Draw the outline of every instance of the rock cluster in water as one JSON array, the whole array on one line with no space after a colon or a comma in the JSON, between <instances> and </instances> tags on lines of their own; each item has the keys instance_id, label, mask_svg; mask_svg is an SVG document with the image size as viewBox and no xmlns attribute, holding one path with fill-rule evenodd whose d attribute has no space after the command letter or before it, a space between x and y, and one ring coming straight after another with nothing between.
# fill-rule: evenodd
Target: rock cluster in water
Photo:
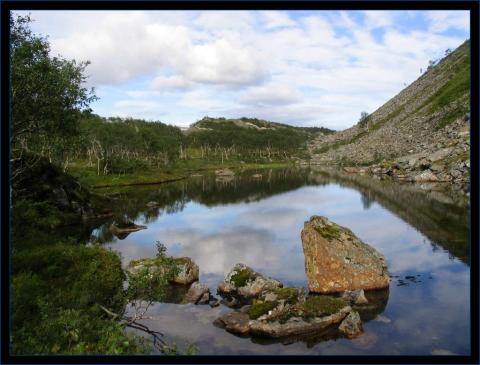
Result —
<instances>
[{"instance_id":1,"label":"rock cluster in water","mask_svg":"<svg viewBox=\"0 0 480 365\"><path fill-rule=\"evenodd\" d=\"M249 335L276 338L283 338L307 334L322 331L337 325L338 332L348 337L356 337L362 333L362 326L359 314L351 306L369 304L362 290L345 293L343 297L325 295L315 296L306 296L303 288L285 287L277 280L263 276L252 269L242 264L237 264L228 274L218 288L218 293L225 297L234 298L236 305L240 309L223 315L216 319L214 323L232 333L243 335Z\"/></svg>"},{"instance_id":2,"label":"rock cluster in water","mask_svg":"<svg viewBox=\"0 0 480 365\"><path fill-rule=\"evenodd\" d=\"M305 225L301 235L305 254L306 268L310 292L322 295L306 295L304 288L286 287L278 280L266 276L241 263L236 264L227 274L218 287L216 292L222 296L222 303L235 309L233 311L222 315L215 320L214 324L236 334L282 339L305 335L321 333L334 329L339 337L355 338L363 332L361 316L367 319L375 317L385 303L383 299L377 303L370 303L365 294L364 289L380 289L389 287L389 278L384 257L374 249L362 242L349 230L334 223L323 217L313 216ZM170 283L175 284L190 285L178 303L209 304L213 307L221 303L211 295L208 286L198 282L199 274L198 266L188 257L174 259L181 270ZM150 274L163 274L162 260L147 258L133 261L126 268L131 274L148 267Z\"/></svg>"},{"instance_id":3,"label":"rock cluster in water","mask_svg":"<svg viewBox=\"0 0 480 365\"><path fill-rule=\"evenodd\" d=\"M346 228L338 225L321 216L312 216L309 221L305 222L301 235L305 259L305 268L310 292L318 293L335 293L360 289L370 290L387 288L389 284L389 276L384 256L370 246L364 243L355 236L353 232Z\"/></svg>"}]
</instances>

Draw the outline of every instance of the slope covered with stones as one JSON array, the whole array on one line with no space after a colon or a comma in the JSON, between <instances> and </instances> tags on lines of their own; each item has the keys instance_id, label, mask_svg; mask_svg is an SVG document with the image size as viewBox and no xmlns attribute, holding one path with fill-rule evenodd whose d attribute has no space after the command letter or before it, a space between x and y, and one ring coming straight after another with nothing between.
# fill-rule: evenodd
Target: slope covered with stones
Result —
<instances>
[{"instance_id":1,"label":"slope covered with stones","mask_svg":"<svg viewBox=\"0 0 480 365\"><path fill-rule=\"evenodd\" d=\"M453 52L444 58L436 65L430 68L418 79L370 115L366 123L362 126L358 124L350 128L331 135L321 135L309 142L309 150L312 164L340 164L346 166L372 165L396 161L400 158L415 161L421 161L436 153L441 155L441 160L436 160L436 166L447 175L443 180L455 179L455 175L461 175L464 181L468 175L469 163L469 155L470 85L470 41L466 41ZM421 166L411 166L423 170L429 167L428 163Z\"/></svg>"}]
</instances>

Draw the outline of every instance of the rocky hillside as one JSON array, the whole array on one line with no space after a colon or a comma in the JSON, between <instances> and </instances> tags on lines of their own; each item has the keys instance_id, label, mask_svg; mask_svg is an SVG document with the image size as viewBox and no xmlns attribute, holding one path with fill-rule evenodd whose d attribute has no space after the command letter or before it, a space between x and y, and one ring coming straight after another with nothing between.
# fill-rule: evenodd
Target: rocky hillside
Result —
<instances>
[{"instance_id":1,"label":"rocky hillside","mask_svg":"<svg viewBox=\"0 0 480 365\"><path fill-rule=\"evenodd\" d=\"M464 183L468 182L469 174L470 128L470 41L466 41L454 51L428 70L418 79L370 115L364 123L360 123L348 129L329 135L319 135L310 142L309 147L311 158L310 163L323 165L338 164L345 166L371 166L370 171L377 174L387 174L408 180L421 181L450 181Z\"/></svg>"}]
</instances>

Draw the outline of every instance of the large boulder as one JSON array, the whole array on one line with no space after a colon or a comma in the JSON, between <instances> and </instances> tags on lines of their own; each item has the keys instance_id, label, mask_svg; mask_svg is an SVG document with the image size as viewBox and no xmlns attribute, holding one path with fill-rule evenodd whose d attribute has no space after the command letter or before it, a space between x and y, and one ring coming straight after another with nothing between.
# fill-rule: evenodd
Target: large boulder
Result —
<instances>
[{"instance_id":1,"label":"large boulder","mask_svg":"<svg viewBox=\"0 0 480 365\"><path fill-rule=\"evenodd\" d=\"M245 299L249 299L259 297L263 292L283 287L283 284L279 281L265 276L255 271L244 264L238 263L233 268L226 276L223 282L220 283L218 287L218 294L231 295Z\"/></svg>"},{"instance_id":2,"label":"large boulder","mask_svg":"<svg viewBox=\"0 0 480 365\"><path fill-rule=\"evenodd\" d=\"M173 284L188 285L198 280L199 276L199 267L190 257L181 257L179 258L174 258L174 262L178 269L178 273L170 282ZM164 274L164 260L153 258L142 258L130 262L127 268L127 271L134 274L147 267L151 274Z\"/></svg>"},{"instance_id":3,"label":"large boulder","mask_svg":"<svg viewBox=\"0 0 480 365\"><path fill-rule=\"evenodd\" d=\"M366 290L387 288L389 284L389 276L384 256L370 246L364 243L355 236L353 232L346 228L338 225L321 216L313 216L304 225L301 236L305 258L305 268L310 291L317 293L331 293L349 291L360 289Z\"/></svg>"}]
</instances>

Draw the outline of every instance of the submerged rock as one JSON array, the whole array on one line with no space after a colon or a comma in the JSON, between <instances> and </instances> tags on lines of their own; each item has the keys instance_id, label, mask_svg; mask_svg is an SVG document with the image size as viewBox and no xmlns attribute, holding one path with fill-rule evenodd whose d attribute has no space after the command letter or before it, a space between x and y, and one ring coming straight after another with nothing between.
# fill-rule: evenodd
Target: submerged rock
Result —
<instances>
[{"instance_id":1,"label":"submerged rock","mask_svg":"<svg viewBox=\"0 0 480 365\"><path fill-rule=\"evenodd\" d=\"M232 295L246 300L260 296L265 291L283 287L283 284L279 281L265 276L255 271L244 264L238 263L233 268L226 276L223 282L218 285L218 294L223 294Z\"/></svg>"},{"instance_id":2,"label":"submerged rock","mask_svg":"<svg viewBox=\"0 0 480 365\"><path fill-rule=\"evenodd\" d=\"M198 266L190 257L181 257L179 258L174 258L174 262L178 269L178 273L170 282L174 284L188 285L198 280L199 276L199 270ZM151 274L163 274L165 269L164 263L161 259L151 258L142 258L130 262L127 268L127 271L134 274L147 267Z\"/></svg>"},{"instance_id":3,"label":"submerged rock","mask_svg":"<svg viewBox=\"0 0 480 365\"><path fill-rule=\"evenodd\" d=\"M310 291L317 293L335 293L360 289L368 290L385 288L389 286L389 277L384 256L370 246L364 243L355 236L353 232L330 221L326 217L312 216L310 221L304 223L304 228L301 233L302 242L305 258L305 268Z\"/></svg>"},{"instance_id":4,"label":"submerged rock","mask_svg":"<svg viewBox=\"0 0 480 365\"><path fill-rule=\"evenodd\" d=\"M359 336L362 332L362 324L359 313L355 311L351 311L341 323L339 327L339 331L344 334L349 338L353 338Z\"/></svg>"}]
</instances>

